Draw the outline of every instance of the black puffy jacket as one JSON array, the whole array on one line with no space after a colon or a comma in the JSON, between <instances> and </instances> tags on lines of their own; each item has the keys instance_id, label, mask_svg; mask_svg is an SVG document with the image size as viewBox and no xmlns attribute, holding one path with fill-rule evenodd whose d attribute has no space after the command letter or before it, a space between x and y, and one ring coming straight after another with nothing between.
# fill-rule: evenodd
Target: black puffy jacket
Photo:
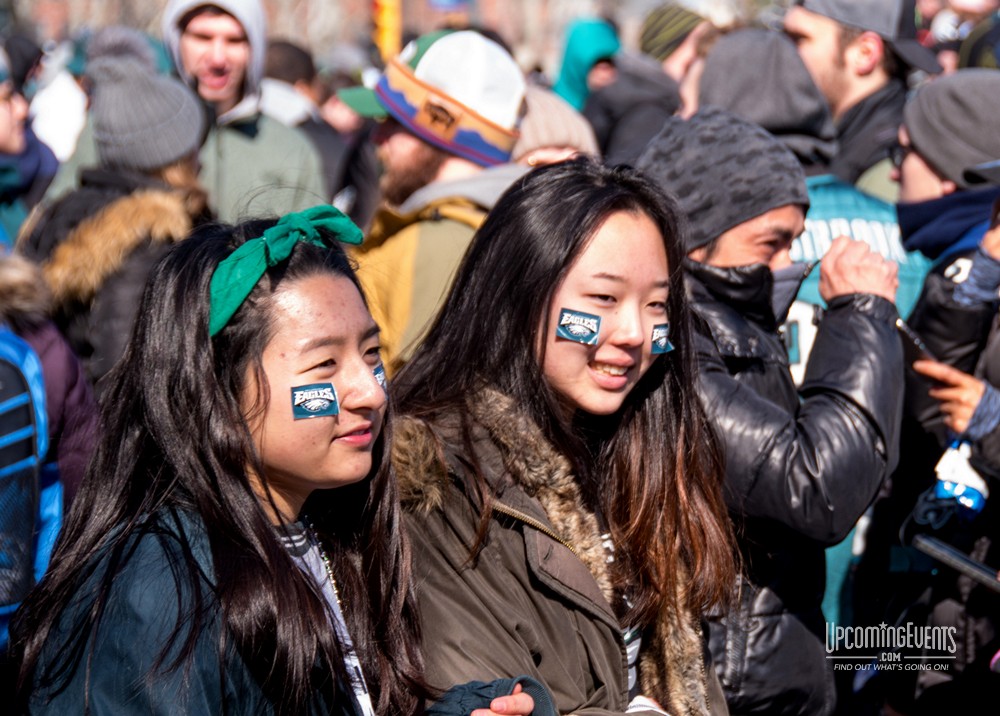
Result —
<instances>
[{"instance_id":1,"label":"black puffy jacket","mask_svg":"<svg viewBox=\"0 0 1000 716\"><path fill-rule=\"evenodd\" d=\"M689 292L701 322L696 334L700 394L726 454L726 497L736 523L745 571L732 610L711 620L710 646L732 713L828 714L835 703L831 664L825 657L822 599L825 579L824 548L844 538L871 501L883 479L896 462L903 389L901 345L894 326L897 310L888 300L870 294L854 294L834 299L820 324L801 390L795 388L771 303L773 276L764 265L722 269L686 260Z\"/></svg>"}]
</instances>

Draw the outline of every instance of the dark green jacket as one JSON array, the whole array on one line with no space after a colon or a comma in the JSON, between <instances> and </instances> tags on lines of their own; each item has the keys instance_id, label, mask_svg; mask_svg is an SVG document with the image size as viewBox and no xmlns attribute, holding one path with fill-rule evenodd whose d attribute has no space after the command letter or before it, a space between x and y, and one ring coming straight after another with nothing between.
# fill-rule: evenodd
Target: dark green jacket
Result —
<instances>
[{"instance_id":1,"label":"dark green jacket","mask_svg":"<svg viewBox=\"0 0 1000 716\"><path fill-rule=\"evenodd\" d=\"M77 659L65 690L36 688L30 699L30 714L83 714L87 704L93 716L112 716L186 714L271 714L275 711L228 638L224 664L220 664L221 609L214 597L214 570L208 540L199 518L165 509L126 542L125 554L131 554L113 581L101 622L93 633L93 653L88 674L86 651ZM88 578L48 639L37 668L35 679L65 645L73 628L93 605L97 578ZM196 590L200 590L205 600L192 658L176 669L153 667L181 616L187 619L179 637L166 651L165 667L170 666L191 629ZM189 551L197 565L197 579L191 579L183 556ZM340 705L322 712L348 716L353 713L351 706ZM101 575L109 560L102 558L95 573Z\"/></svg>"}]
</instances>

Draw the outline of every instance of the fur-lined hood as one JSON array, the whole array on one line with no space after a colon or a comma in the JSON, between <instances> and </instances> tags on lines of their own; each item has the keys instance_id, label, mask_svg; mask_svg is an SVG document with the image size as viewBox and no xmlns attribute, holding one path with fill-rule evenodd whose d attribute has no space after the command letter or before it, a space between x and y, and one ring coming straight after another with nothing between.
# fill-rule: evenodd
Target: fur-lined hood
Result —
<instances>
[{"instance_id":1,"label":"fur-lined hood","mask_svg":"<svg viewBox=\"0 0 1000 716\"><path fill-rule=\"evenodd\" d=\"M72 301L89 302L109 277L116 272L135 249L147 242L166 244L181 241L189 234L193 226L193 219L187 208L183 193L159 189L142 189L115 200L90 217L80 222L57 247L43 266L43 275L51 290L56 304L61 305Z\"/></svg>"},{"instance_id":2,"label":"fur-lined hood","mask_svg":"<svg viewBox=\"0 0 1000 716\"><path fill-rule=\"evenodd\" d=\"M543 515L530 515L548 520L555 535L575 552L593 574L609 604L613 603L612 588L599 528L593 513L586 509L568 460L554 449L531 419L518 411L509 397L494 390L484 390L468 402L476 456L498 501L521 511L538 512L536 508L509 486L517 486L530 498L536 499L544 511ZM431 427L412 418L404 418L396 425L391 458L399 476L401 498L408 509L430 511L440 507L444 492L451 479L445 466L450 459L444 454L462 450L458 417Z\"/></svg>"},{"instance_id":3,"label":"fur-lined hood","mask_svg":"<svg viewBox=\"0 0 1000 716\"><path fill-rule=\"evenodd\" d=\"M568 460L551 445L534 422L518 410L510 398L493 390L485 390L470 398L467 404L473 453L500 507L510 507L550 528L553 536L570 548L588 568L609 606L615 602L601 531L593 513L586 508ZM646 631L639 666L642 691L658 700L676 716L700 716L711 712L704 661L706 655L699 623L692 614L677 620L666 616ZM440 509L453 480L448 467L462 475L470 457L463 446L460 417L452 413L431 424L409 417L400 418L395 425L391 457L399 480L401 498L407 511L428 513ZM684 576L678 575L678 590L683 589Z\"/></svg>"},{"instance_id":4,"label":"fur-lined hood","mask_svg":"<svg viewBox=\"0 0 1000 716\"><path fill-rule=\"evenodd\" d=\"M46 320L51 302L51 296L37 265L26 258L15 254L0 254L0 322L9 323L16 326L31 326L38 325Z\"/></svg>"}]
</instances>

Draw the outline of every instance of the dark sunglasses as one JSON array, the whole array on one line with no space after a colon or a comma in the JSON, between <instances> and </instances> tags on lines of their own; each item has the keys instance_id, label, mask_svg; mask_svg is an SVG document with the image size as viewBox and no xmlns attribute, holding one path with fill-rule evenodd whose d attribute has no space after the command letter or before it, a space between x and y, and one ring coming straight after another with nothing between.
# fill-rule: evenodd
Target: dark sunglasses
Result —
<instances>
[{"instance_id":1,"label":"dark sunglasses","mask_svg":"<svg viewBox=\"0 0 1000 716\"><path fill-rule=\"evenodd\" d=\"M912 146L903 146L897 142L889 148L889 157L893 165L897 170L900 169L908 154L913 150Z\"/></svg>"}]
</instances>

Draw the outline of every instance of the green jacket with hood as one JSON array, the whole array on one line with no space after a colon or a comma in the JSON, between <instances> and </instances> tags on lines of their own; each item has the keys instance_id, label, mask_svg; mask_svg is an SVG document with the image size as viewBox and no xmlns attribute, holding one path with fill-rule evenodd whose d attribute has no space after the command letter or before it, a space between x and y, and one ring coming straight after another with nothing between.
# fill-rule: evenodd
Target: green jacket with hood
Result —
<instances>
[{"instance_id":1,"label":"green jacket with hood","mask_svg":"<svg viewBox=\"0 0 1000 716\"><path fill-rule=\"evenodd\" d=\"M232 222L250 216L279 215L327 202L320 159L305 134L263 115L259 110L260 88L266 49L266 29L263 8L259 0L171 0L164 11L162 23L164 42L182 79L196 90L196 80L183 69L179 52L181 30L179 22L192 10L205 5L215 6L236 18L246 32L250 50L242 99L234 108L218 116L210 129L199 156L202 167L199 178L208 192L213 209L221 221Z\"/></svg>"}]
</instances>

